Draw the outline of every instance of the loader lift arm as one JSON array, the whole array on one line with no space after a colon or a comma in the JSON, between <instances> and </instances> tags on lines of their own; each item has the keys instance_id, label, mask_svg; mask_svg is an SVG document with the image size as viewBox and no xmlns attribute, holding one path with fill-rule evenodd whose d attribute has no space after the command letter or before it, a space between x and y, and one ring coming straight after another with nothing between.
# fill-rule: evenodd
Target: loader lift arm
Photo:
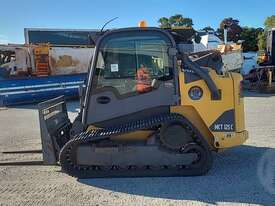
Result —
<instances>
[{"instance_id":1,"label":"loader lift arm","mask_svg":"<svg viewBox=\"0 0 275 206\"><path fill-rule=\"evenodd\" d=\"M192 70L205 81L211 93L211 98L214 100L219 100L221 99L221 95L215 83L211 77L210 76L208 72L200 67L200 65L195 62L194 62L185 54L180 54L177 58L182 60L184 65L188 68Z\"/></svg>"}]
</instances>

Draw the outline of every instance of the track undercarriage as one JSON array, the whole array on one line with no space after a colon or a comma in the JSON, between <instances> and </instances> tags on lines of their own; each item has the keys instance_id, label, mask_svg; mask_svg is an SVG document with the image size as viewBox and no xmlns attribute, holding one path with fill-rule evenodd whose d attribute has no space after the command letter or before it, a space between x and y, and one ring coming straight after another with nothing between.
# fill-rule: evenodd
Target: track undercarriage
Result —
<instances>
[{"instance_id":1,"label":"track undercarriage","mask_svg":"<svg viewBox=\"0 0 275 206\"><path fill-rule=\"evenodd\" d=\"M80 178L101 177L122 177L155 176L189 176L205 174L210 168L212 164L212 159L211 152L207 143L196 129L185 118L178 114L173 113L158 116L125 124L103 129L93 130L81 133L69 141L62 149L60 153L60 162L63 170L70 175ZM136 142L130 141L116 141L115 138L117 135L152 128L156 131L145 141L140 141ZM170 141L170 138L178 136L178 141Z\"/></svg>"}]
</instances>

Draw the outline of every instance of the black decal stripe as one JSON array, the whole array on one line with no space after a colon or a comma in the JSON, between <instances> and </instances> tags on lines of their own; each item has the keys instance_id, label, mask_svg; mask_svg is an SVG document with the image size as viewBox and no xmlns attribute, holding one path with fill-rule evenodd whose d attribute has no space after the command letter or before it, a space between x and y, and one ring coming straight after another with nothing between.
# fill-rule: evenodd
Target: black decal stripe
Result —
<instances>
[{"instance_id":1,"label":"black decal stripe","mask_svg":"<svg viewBox=\"0 0 275 206\"><path fill-rule=\"evenodd\" d=\"M231 110L226 111L216 120L215 120L213 124L209 127L211 131L216 132L234 132L235 130L235 110L233 109Z\"/></svg>"}]
</instances>

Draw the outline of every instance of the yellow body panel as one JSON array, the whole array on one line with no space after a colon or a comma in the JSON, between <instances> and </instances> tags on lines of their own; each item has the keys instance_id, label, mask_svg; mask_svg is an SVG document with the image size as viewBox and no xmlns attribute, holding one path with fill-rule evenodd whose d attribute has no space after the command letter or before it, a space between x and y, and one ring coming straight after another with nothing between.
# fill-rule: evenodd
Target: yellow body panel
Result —
<instances>
[{"instance_id":1,"label":"yellow body panel","mask_svg":"<svg viewBox=\"0 0 275 206\"><path fill-rule=\"evenodd\" d=\"M203 135L212 146L218 149L223 148L227 148L238 145L242 144L246 140L248 136L246 131L244 131L244 116L243 99L240 95L240 90L239 85L242 78L240 74L235 73L228 73L225 75L219 75L213 70L209 70L209 74L214 81L217 86L221 91L221 100L211 100L211 94L204 80L199 80L188 83L184 83L184 71L179 71L180 92L181 96L181 106L171 107L171 112L176 112L185 115L189 113L187 117L201 132ZM213 132L208 129L216 119L217 120L225 111L234 109L235 113L235 132ZM203 91L203 97L199 100L193 100L189 97L188 93L189 89L194 86L199 86ZM191 109L194 111L190 113ZM199 118L193 116L195 116L201 117Z\"/></svg>"},{"instance_id":2,"label":"yellow body panel","mask_svg":"<svg viewBox=\"0 0 275 206\"><path fill-rule=\"evenodd\" d=\"M170 112L182 114L184 116L196 127L214 150L222 150L222 149L240 145L248 138L248 133L243 129L245 128L244 121L244 103L240 93L240 82L242 78L240 74L234 73L226 73L226 75L219 75L213 70L209 68L209 74L217 86L221 91L221 100L212 100L210 91L204 80L199 80L188 83L184 83L184 72L179 69L179 81L181 101L181 105L170 107ZM235 132L213 132L208 128L225 112L233 109L235 112ZM113 140L126 141L136 141L148 139L154 131L150 130L141 130L112 137ZM201 99L197 100L192 100L188 94L189 89L194 86L199 86L203 91L203 95ZM90 125L87 130L98 129L92 125Z\"/></svg>"},{"instance_id":3,"label":"yellow body panel","mask_svg":"<svg viewBox=\"0 0 275 206\"><path fill-rule=\"evenodd\" d=\"M141 140L145 140L149 138L154 131L150 130L141 130L137 131L123 134L116 136L115 136L110 139L121 141L128 140L126 141L132 140L136 141Z\"/></svg>"},{"instance_id":4,"label":"yellow body panel","mask_svg":"<svg viewBox=\"0 0 275 206\"><path fill-rule=\"evenodd\" d=\"M242 79L241 75L236 73L231 73L232 77L235 81L234 82L234 88L235 102L234 100L235 108L235 115L236 127L236 131L239 132L243 131L245 127L244 114L244 100L241 94L241 89L239 83Z\"/></svg>"},{"instance_id":5,"label":"yellow body panel","mask_svg":"<svg viewBox=\"0 0 275 206\"><path fill-rule=\"evenodd\" d=\"M201 118L200 116L194 107L190 106L172 106L171 108L170 106L170 111L174 113L178 113L182 115L188 119L192 124L196 126L196 127L205 138L209 144L209 145L213 146L214 144L214 137L212 133L209 130L207 126Z\"/></svg>"},{"instance_id":6,"label":"yellow body panel","mask_svg":"<svg viewBox=\"0 0 275 206\"><path fill-rule=\"evenodd\" d=\"M217 136L215 143L215 147L220 149L221 148L228 148L240 145L244 143L248 138L248 132L245 130L241 131L243 132L229 132L231 133L223 132L215 132L214 134L216 138ZM218 146L217 144L218 142Z\"/></svg>"}]
</instances>

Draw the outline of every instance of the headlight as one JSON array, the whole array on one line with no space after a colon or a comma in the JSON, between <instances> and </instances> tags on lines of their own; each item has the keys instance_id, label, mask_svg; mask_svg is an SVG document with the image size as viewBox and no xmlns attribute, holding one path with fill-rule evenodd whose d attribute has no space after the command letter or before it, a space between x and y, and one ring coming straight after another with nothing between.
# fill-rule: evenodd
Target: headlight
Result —
<instances>
[{"instance_id":1,"label":"headlight","mask_svg":"<svg viewBox=\"0 0 275 206\"><path fill-rule=\"evenodd\" d=\"M197 100L201 99L201 98L203 95L203 91L200 87L196 86L192 87L191 87L188 93L190 98L193 100Z\"/></svg>"}]
</instances>

